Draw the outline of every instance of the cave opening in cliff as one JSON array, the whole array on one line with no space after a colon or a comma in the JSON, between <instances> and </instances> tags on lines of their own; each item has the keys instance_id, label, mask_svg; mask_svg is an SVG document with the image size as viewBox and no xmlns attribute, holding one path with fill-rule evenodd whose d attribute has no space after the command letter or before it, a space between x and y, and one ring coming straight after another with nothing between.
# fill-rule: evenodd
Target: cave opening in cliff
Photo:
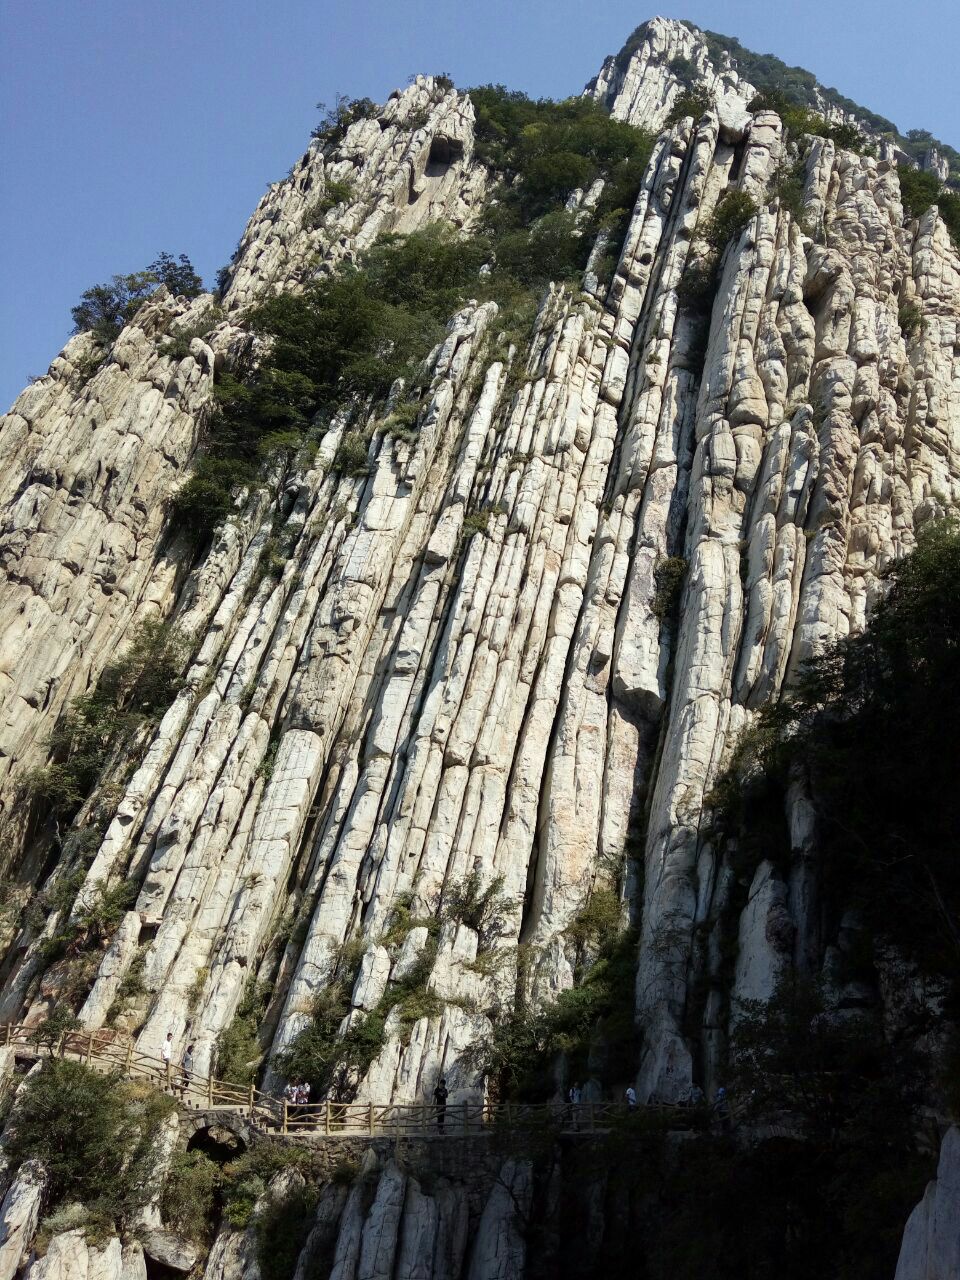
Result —
<instances>
[{"instance_id":1,"label":"cave opening in cliff","mask_svg":"<svg viewBox=\"0 0 960 1280\"><path fill-rule=\"evenodd\" d=\"M175 1267L164 1263L152 1257L145 1253L143 1258L144 1266L144 1274L147 1280L182 1280L184 1273L182 1267Z\"/></svg>"},{"instance_id":2,"label":"cave opening in cliff","mask_svg":"<svg viewBox=\"0 0 960 1280\"><path fill-rule=\"evenodd\" d=\"M455 161L463 156L463 145L460 140L437 135L432 139L425 172L429 176L441 176Z\"/></svg>"}]
</instances>

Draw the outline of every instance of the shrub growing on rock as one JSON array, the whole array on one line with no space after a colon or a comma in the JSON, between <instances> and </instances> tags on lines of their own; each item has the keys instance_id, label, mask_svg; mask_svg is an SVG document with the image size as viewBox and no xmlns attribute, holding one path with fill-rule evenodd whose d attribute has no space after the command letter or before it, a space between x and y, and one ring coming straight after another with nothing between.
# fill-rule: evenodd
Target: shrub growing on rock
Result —
<instances>
[{"instance_id":1,"label":"shrub growing on rock","mask_svg":"<svg viewBox=\"0 0 960 1280\"><path fill-rule=\"evenodd\" d=\"M122 656L104 669L95 691L75 699L52 732L48 746L54 762L32 774L26 784L33 798L42 802L58 820L70 819L90 793L109 756L132 730L145 720L157 720L179 691L185 651L181 637L165 623L151 619L140 625Z\"/></svg>"},{"instance_id":2,"label":"shrub growing on rock","mask_svg":"<svg viewBox=\"0 0 960 1280\"><path fill-rule=\"evenodd\" d=\"M114 1076L104 1075L71 1060L50 1059L27 1081L17 1101L15 1116L5 1150L15 1166L30 1158L42 1161L48 1176L48 1205L51 1209L78 1200L92 1213L121 1224L129 1219L155 1192L156 1164L152 1150L164 1117L174 1105L170 1099Z\"/></svg>"},{"instance_id":3,"label":"shrub growing on rock","mask_svg":"<svg viewBox=\"0 0 960 1280\"><path fill-rule=\"evenodd\" d=\"M198 1243L206 1243L210 1237L217 1194L220 1183L220 1169L216 1162L200 1150L185 1152L174 1152L164 1180L160 1206L163 1219L179 1233Z\"/></svg>"}]
</instances>

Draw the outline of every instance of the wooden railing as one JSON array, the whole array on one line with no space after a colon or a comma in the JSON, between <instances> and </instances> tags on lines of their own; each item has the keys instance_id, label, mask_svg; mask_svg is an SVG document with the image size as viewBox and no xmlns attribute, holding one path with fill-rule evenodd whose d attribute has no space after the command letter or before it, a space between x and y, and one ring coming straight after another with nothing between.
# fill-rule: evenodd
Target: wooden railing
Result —
<instances>
[{"instance_id":1,"label":"wooden railing","mask_svg":"<svg viewBox=\"0 0 960 1280\"><path fill-rule=\"evenodd\" d=\"M187 1076L178 1065L141 1051L129 1040L119 1038L113 1031L68 1031L54 1038L41 1027L7 1024L0 1027L0 1044L31 1057L67 1057L103 1071L117 1072L130 1079L143 1079L179 1099L183 1106L196 1110L233 1110L248 1118L255 1127L267 1133L290 1135L313 1134L332 1137L437 1135L460 1136L512 1131L554 1130L589 1133L636 1122L638 1111L670 1113L679 1121L707 1123L707 1109L661 1104L632 1110L624 1103L600 1102L524 1104L475 1100L450 1103L443 1107L428 1103L398 1104L323 1102L299 1105L261 1091L255 1087L192 1074Z\"/></svg>"}]
</instances>

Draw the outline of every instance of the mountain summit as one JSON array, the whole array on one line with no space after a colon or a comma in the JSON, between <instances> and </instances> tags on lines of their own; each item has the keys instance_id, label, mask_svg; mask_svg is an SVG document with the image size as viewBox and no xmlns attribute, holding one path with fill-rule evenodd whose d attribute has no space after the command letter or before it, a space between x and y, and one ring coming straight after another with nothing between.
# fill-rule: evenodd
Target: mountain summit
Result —
<instances>
[{"instance_id":1,"label":"mountain summit","mask_svg":"<svg viewBox=\"0 0 960 1280\"><path fill-rule=\"evenodd\" d=\"M891 1275L910 1211L897 1280L947 1275L956 1261L957 1099L950 1086L960 891L953 848L960 461L960 199L950 184L951 150L928 135L909 136L800 71L682 22L652 18L577 96L555 103L423 75L383 103L338 99L285 179L267 189L212 293L171 256L84 295L77 334L2 420L2 910L6 1192L0 1212L0 1278L205 1276L207 1280L606 1276Z\"/></svg>"}]
</instances>

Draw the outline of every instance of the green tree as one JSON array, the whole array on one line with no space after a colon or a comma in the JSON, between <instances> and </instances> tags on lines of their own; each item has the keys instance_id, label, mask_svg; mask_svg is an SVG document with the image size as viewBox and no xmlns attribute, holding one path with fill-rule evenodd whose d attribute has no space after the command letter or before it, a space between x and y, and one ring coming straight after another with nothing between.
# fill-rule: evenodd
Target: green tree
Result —
<instances>
[{"instance_id":1,"label":"green tree","mask_svg":"<svg viewBox=\"0 0 960 1280\"><path fill-rule=\"evenodd\" d=\"M93 286L82 293L80 301L72 310L74 333L91 331L102 346L111 342L134 316L142 303L161 285L166 285L173 294L193 299L203 291L202 281L186 255L181 254L178 259L167 253L161 253L146 270L127 275L114 275L110 282Z\"/></svg>"},{"instance_id":2,"label":"green tree","mask_svg":"<svg viewBox=\"0 0 960 1280\"><path fill-rule=\"evenodd\" d=\"M855 903L874 933L897 943L923 971L954 985L960 959L960 860L956 852L956 833L960 828L960 792L955 784L955 733L960 710L960 528L954 520L931 523L920 532L915 550L886 570L888 590L865 631L840 642L808 664L800 680L781 703L765 709L739 747L718 791L721 821L745 833L751 824L751 796L758 787L784 786L791 767L800 766L810 779L820 824L824 905L835 913Z\"/></svg>"},{"instance_id":3,"label":"green tree","mask_svg":"<svg viewBox=\"0 0 960 1280\"><path fill-rule=\"evenodd\" d=\"M66 1202L80 1201L92 1211L103 1211L116 1221L127 1220L154 1192L156 1168L152 1150L163 1117L173 1104L159 1095L147 1094L116 1076L103 1075L72 1060L50 1059L25 1084L19 1097L5 1152L16 1166L28 1159L42 1160L48 1175L48 1206L51 1210Z\"/></svg>"}]
</instances>

